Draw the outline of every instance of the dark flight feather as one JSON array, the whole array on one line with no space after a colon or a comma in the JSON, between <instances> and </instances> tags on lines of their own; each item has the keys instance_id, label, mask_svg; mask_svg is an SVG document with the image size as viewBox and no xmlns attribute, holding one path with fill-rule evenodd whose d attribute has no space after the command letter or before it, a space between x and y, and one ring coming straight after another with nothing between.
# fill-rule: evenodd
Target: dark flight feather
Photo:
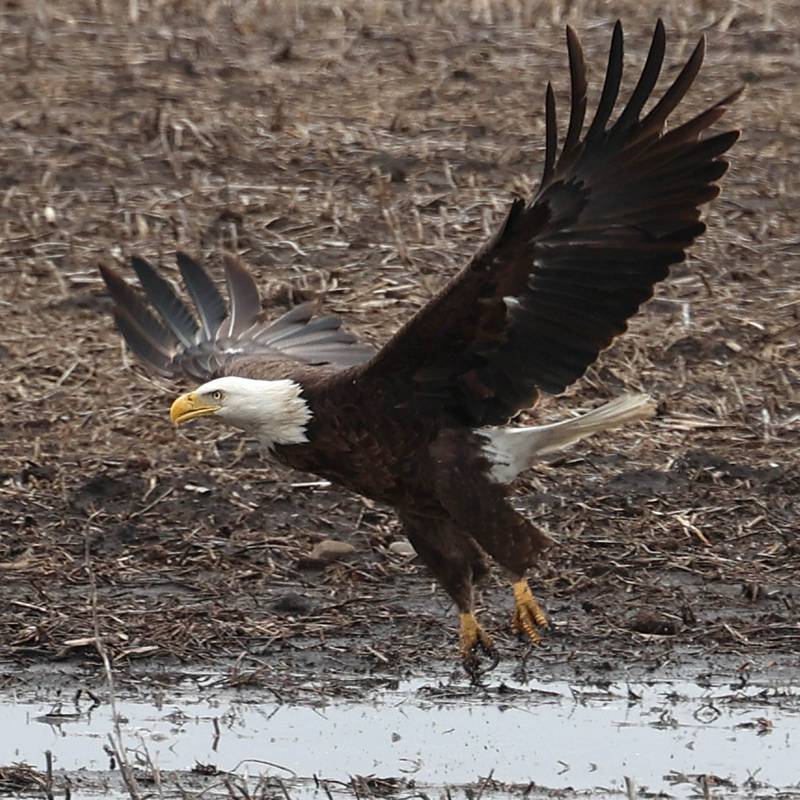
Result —
<instances>
[{"instance_id":1,"label":"dark flight feather","mask_svg":"<svg viewBox=\"0 0 800 800\"><path fill-rule=\"evenodd\" d=\"M314 311L314 302L306 301L292 308L270 323L266 331L271 331L273 340L278 338L277 334L282 331L287 329L291 329L298 324L305 324L313 317Z\"/></svg>"},{"instance_id":2,"label":"dark flight feather","mask_svg":"<svg viewBox=\"0 0 800 800\"><path fill-rule=\"evenodd\" d=\"M161 324L159 320L153 315L137 293L113 270L101 265L99 269L117 309L123 309L128 325L136 327L138 336L147 341L147 349L157 351L160 356L171 358L179 343L177 338Z\"/></svg>"},{"instance_id":3,"label":"dark flight feather","mask_svg":"<svg viewBox=\"0 0 800 800\"><path fill-rule=\"evenodd\" d=\"M178 251L176 257L183 281L199 316L205 339L212 339L217 333L227 314L226 305L216 286L204 269L185 253Z\"/></svg>"},{"instance_id":4,"label":"dark flight feather","mask_svg":"<svg viewBox=\"0 0 800 800\"><path fill-rule=\"evenodd\" d=\"M222 336L235 339L248 328L252 325L260 309L260 299L257 285L249 272L238 259L225 253L223 258L230 305L228 320L224 326Z\"/></svg>"},{"instance_id":5,"label":"dark flight feather","mask_svg":"<svg viewBox=\"0 0 800 800\"><path fill-rule=\"evenodd\" d=\"M148 262L134 255L130 261L146 294L148 299L159 314L164 322L183 344L187 346L194 344L199 330L196 321L187 307L179 298L170 284L156 272Z\"/></svg>"},{"instance_id":6,"label":"dark flight feather","mask_svg":"<svg viewBox=\"0 0 800 800\"><path fill-rule=\"evenodd\" d=\"M605 80L597 110L594 118L587 132L585 139L585 146L591 145L598 136L605 133L606 126L616 103L620 88L623 66L623 36L621 24L618 20L614 27Z\"/></svg>"},{"instance_id":7,"label":"dark flight feather","mask_svg":"<svg viewBox=\"0 0 800 800\"><path fill-rule=\"evenodd\" d=\"M156 345L153 340L136 321L133 317L120 308L116 308L113 313L117 326L131 350L150 367L163 376L171 375L171 355Z\"/></svg>"},{"instance_id":8,"label":"dark flight feather","mask_svg":"<svg viewBox=\"0 0 800 800\"><path fill-rule=\"evenodd\" d=\"M669 115L672 113L691 87L699 71L703 61L705 52L705 37L702 36L689 59L673 83L653 108L641 121L638 127L637 138L642 138L660 132Z\"/></svg>"},{"instance_id":9,"label":"dark flight feather","mask_svg":"<svg viewBox=\"0 0 800 800\"><path fill-rule=\"evenodd\" d=\"M578 36L572 28L567 26L566 31L571 87L571 102L570 117L567 133L559 161L559 165L573 155L573 151L579 141L584 121L587 104L587 92L588 86L583 52Z\"/></svg>"},{"instance_id":10,"label":"dark flight feather","mask_svg":"<svg viewBox=\"0 0 800 800\"><path fill-rule=\"evenodd\" d=\"M541 181L542 184L548 183L552 178L555 168L555 161L557 153L558 139L555 99L551 83L548 82L546 90L546 150L545 161Z\"/></svg>"},{"instance_id":11,"label":"dark flight feather","mask_svg":"<svg viewBox=\"0 0 800 800\"><path fill-rule=\"evenodd\" d=\"M643 108L654 88L660 74L665 53L666 41L665 29L662 21L658 19L654 32L651 44L645 64L638 82L625 108L609 133L609 137L619 137L627 132L629 128L638 122Z\"/></svg>"}]
</instances>

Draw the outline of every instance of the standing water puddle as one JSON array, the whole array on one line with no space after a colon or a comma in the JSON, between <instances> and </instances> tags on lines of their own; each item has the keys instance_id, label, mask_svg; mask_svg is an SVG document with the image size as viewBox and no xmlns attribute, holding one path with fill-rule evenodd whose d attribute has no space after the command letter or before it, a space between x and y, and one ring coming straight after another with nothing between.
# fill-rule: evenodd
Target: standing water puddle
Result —
<instances>
[{"instance_id":1,"label":"standing water puddle","mask_svg":"<svg viewBox=\"0 0 800 800\"><path fill-rule=\"evenodd\" d=\"M478 785L487 776L507 784L587 791L600 788L624 794L624 775L652 792L665 791L681 797L698 792L698 775L709 775L716 792L741 793L765 788L798 789L800 782L800 696L788 686L750 687L737 691L727 686L705 688L689 683L613 684L609 690L557 682L506 683L483 692L419 681L401 683L398 688L369 691L367 700L327 699L310 703L280 703L271 693L238 695L229 689L203 695L178 693L160 705L120 698L117 702L123 739L133 762L147 761L162 771L189 771L199 763L240 774L276 776L292 787L292 797L316 796L311 778L348 782L353 774L413 780L417 787ZM42 766L46 749L52 752L54 768L61 772L110 770L107 735L113 731L112 714L106 703L87 710L66 704L58 710L40 699L0 696L0 767L19 762Z\"/></svg>"}]
</instances>

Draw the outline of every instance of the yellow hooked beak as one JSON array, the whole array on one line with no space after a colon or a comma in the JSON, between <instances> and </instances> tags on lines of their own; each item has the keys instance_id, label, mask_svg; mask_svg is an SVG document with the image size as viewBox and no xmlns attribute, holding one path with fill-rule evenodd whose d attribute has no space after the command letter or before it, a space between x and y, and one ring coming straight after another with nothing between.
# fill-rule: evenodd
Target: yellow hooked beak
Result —
<instances>
[{"instance_id":1,"label":"yellow hooked beak","mask_svg":"<svg viewBox=\"0 0 800 800\"><path fill-rule=\"evenodd\" d=\"M209 403L205 400L192 393L188 393L178 397L172 404L170 410L170 417L172 422L176 425L189 421L198 417L209 415L214 413L222 406Z\"/></svg>"}]
</instances>

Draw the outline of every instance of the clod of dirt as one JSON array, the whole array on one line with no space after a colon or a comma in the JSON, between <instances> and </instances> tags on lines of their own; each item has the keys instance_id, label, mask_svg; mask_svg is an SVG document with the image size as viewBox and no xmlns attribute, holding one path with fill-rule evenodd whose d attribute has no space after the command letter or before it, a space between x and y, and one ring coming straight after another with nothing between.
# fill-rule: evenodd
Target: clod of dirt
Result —
<instances>
[{"instance_id":1,"label":"clod of dirt","mask_svg":"<svg viewBox=\"0 0 800 800\"><path fill-rule=\"evenodd\" d=\"M57 474L56 468L48 465L44 465L31 461L26 461L24 465L19 471L18 476L18 480L21 485L29 483L32 479L35 481L39 480L51 482Z\"/></svg>"},{"instance_id":2,"label":"clod of dirt","mask_svg":"<svg viewBox=\"0 0 800 800\"><path fill-rule=\"evenodd\" d=\"M355 547L349 543L336 540L324 540L317 543L307 557L301 558L297 565L301 568L311 568L323 566L338 560L345 559L355 553Z\"/></svg>"},{"instance_id":3,"label":"clod of dirt","mask_svg":"<svg viewBox=\"0 0 800 800\"><path fill-rule=\"evenodd\" d=\"M681 625L680 621L674 618L661 613L643 610L634 615L629 622L628 626L630 630L641 633L659 635L675 635L680 631Z\"/></svg>"},{"instance_id":4,"label":"clod of dirt","mask_svg":"<svg viewBox=\"0 0 800 800\"><path fill-rule=\"evenodd\" d=\"M784 470L779 466L761 467L754 467L747 464L738 464L730 461L718 454L702 449L688 450L676 464L676 469L695 473L692 480L703 480L704 476L709 476L713 479L752 479L766 484L783 476Z\"/></svg>"},{"instance_id":5,"label":"clod of dirt","mask_svg":"<svg viewBox=\"0 0 800 800\"><path fill-rule=\"evenodd\" d=\"M131 497L141 496L143 483L140 477L122 474L118 475L112 475L104 473L97 473L79 487L73 494L71 498L71 503L74 508L80 511L86 511L94 507L101 507L108 512L114 512L130 506Z\"/></svg>"},{"instance_id":6,"label":"clod of dirt","mask_svg":"<svg viewBox=\"0 0 800 800\"><path fill-rule=\"evenodd\" d=\"M381 152L370 158L368 163L376 168L381 174L388 175L392 183L404 183L407 179L409 171L413 169L419 162L418 158L411 156L396 156L389 153Z\"/></svg>"},{"instance_id":7,"label":"clod of dirt","mask_svg":"<svg viewBox=\"0 0 800 800\"><path fill-rule=\"evenodd\" d=\"M686 479L682 476L677 477L670 473L648 468L644 469L628 470L620 473L608 482L607 488L614 493L632 496L651 496L657 494L670 494L685 485Z\"/></svg>"},{"instance_id":8,"label":"clod of dirt","mask_svg":"<svg viewBox=\"0 0 800 800\"><path fill-rule=\"evenodd\" d=\"M196 775L209 776L217 776L221 771L213 764L196 762L190 771Z\"/></svg>"},{"instance_id":9,"label":"clod of dirt","mask_svg":"<svg viewBox=\"0 0 800 800\"><path fill-rule=\"evenodd\" d=\"M313 611L314 605L309 598L296 592L288 592L275 600L272 604L273 611L290 614L308 614Z\"/></svg>"},{"instance_id":10,"label":"clod of dirt","mask_svg":"<svg viewBox=\"0 0 800 800\"><path fill-rule=\"evenodd\" d=\"M392 542L387 549L394 555L405 557L411 557L417 554L413 546L408 541L402 540Z\"/></svg>"}]
</instances>

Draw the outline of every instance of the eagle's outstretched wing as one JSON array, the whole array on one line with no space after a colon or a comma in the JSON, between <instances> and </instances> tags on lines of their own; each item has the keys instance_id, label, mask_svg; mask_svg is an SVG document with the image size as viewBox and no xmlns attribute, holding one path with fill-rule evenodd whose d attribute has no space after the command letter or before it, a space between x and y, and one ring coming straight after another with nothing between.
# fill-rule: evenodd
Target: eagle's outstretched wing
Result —
<instances>
[{"instance_id":1,"label":"eagle's outstretched wing","mask_svg":"<svg viewBox=\"0 0 800 800\"><path fill-rule=\"evenodd\" d=\"M574 31L567 29L571 90L571 119L559 154L554 93L548 83L546 94L546 146L544 170L539 191L531 202L515 201L498 233L480 249L463 271L397 333L362 371L361 381L392 381L392 396L420 413L444 412L469 425L501 424L518 411L533 405L540 391L558 393L581 376L602 350L626 329L626 322L652 294L654 284L667 276L670 265L684 260L686 248L705 230L698 207L718 195L717 182L729 164L721 156L738 138L737 130L700 138L740 92L736 92L682 125L665 131L665 122L695 80L704 55L702 39L671 86L646 114L641 115L659 77L665 50L664 26L659 20L642 74L625 107L613 124L608 123L617 100L622 71L623 43L621 23L614 28L605 80L595 116L584 133L587 81L581 45Z\"/></svg>"},{"instance_id":2,"label":"eagle's outstretched wing","mask_svg":"<svg viewBox=\"0 0 800 800\"><path fill-rule=\"evenodd\" d=\"M346 368L365 362L375 353L371 347L358 343L355 336L343 330L339 318L332 316L314 316L313 302L301 303L273 321L260 321L261 304L257 287L251 275L237 259L227 255L224 262L230 305L229 309L206 271L190 257L179 252L177 258L182 277L197 312L197 319L171 286L149 263L138 257L132 258L132 264L152 308L112 269L101 265L100 270L114 303L113 313L118 327L132 351L150 368L162 375L174 377L183 375L204 381L227 373L238 358L257 358L266 362L275 361Z\"/></svg>"}]
</instances>

